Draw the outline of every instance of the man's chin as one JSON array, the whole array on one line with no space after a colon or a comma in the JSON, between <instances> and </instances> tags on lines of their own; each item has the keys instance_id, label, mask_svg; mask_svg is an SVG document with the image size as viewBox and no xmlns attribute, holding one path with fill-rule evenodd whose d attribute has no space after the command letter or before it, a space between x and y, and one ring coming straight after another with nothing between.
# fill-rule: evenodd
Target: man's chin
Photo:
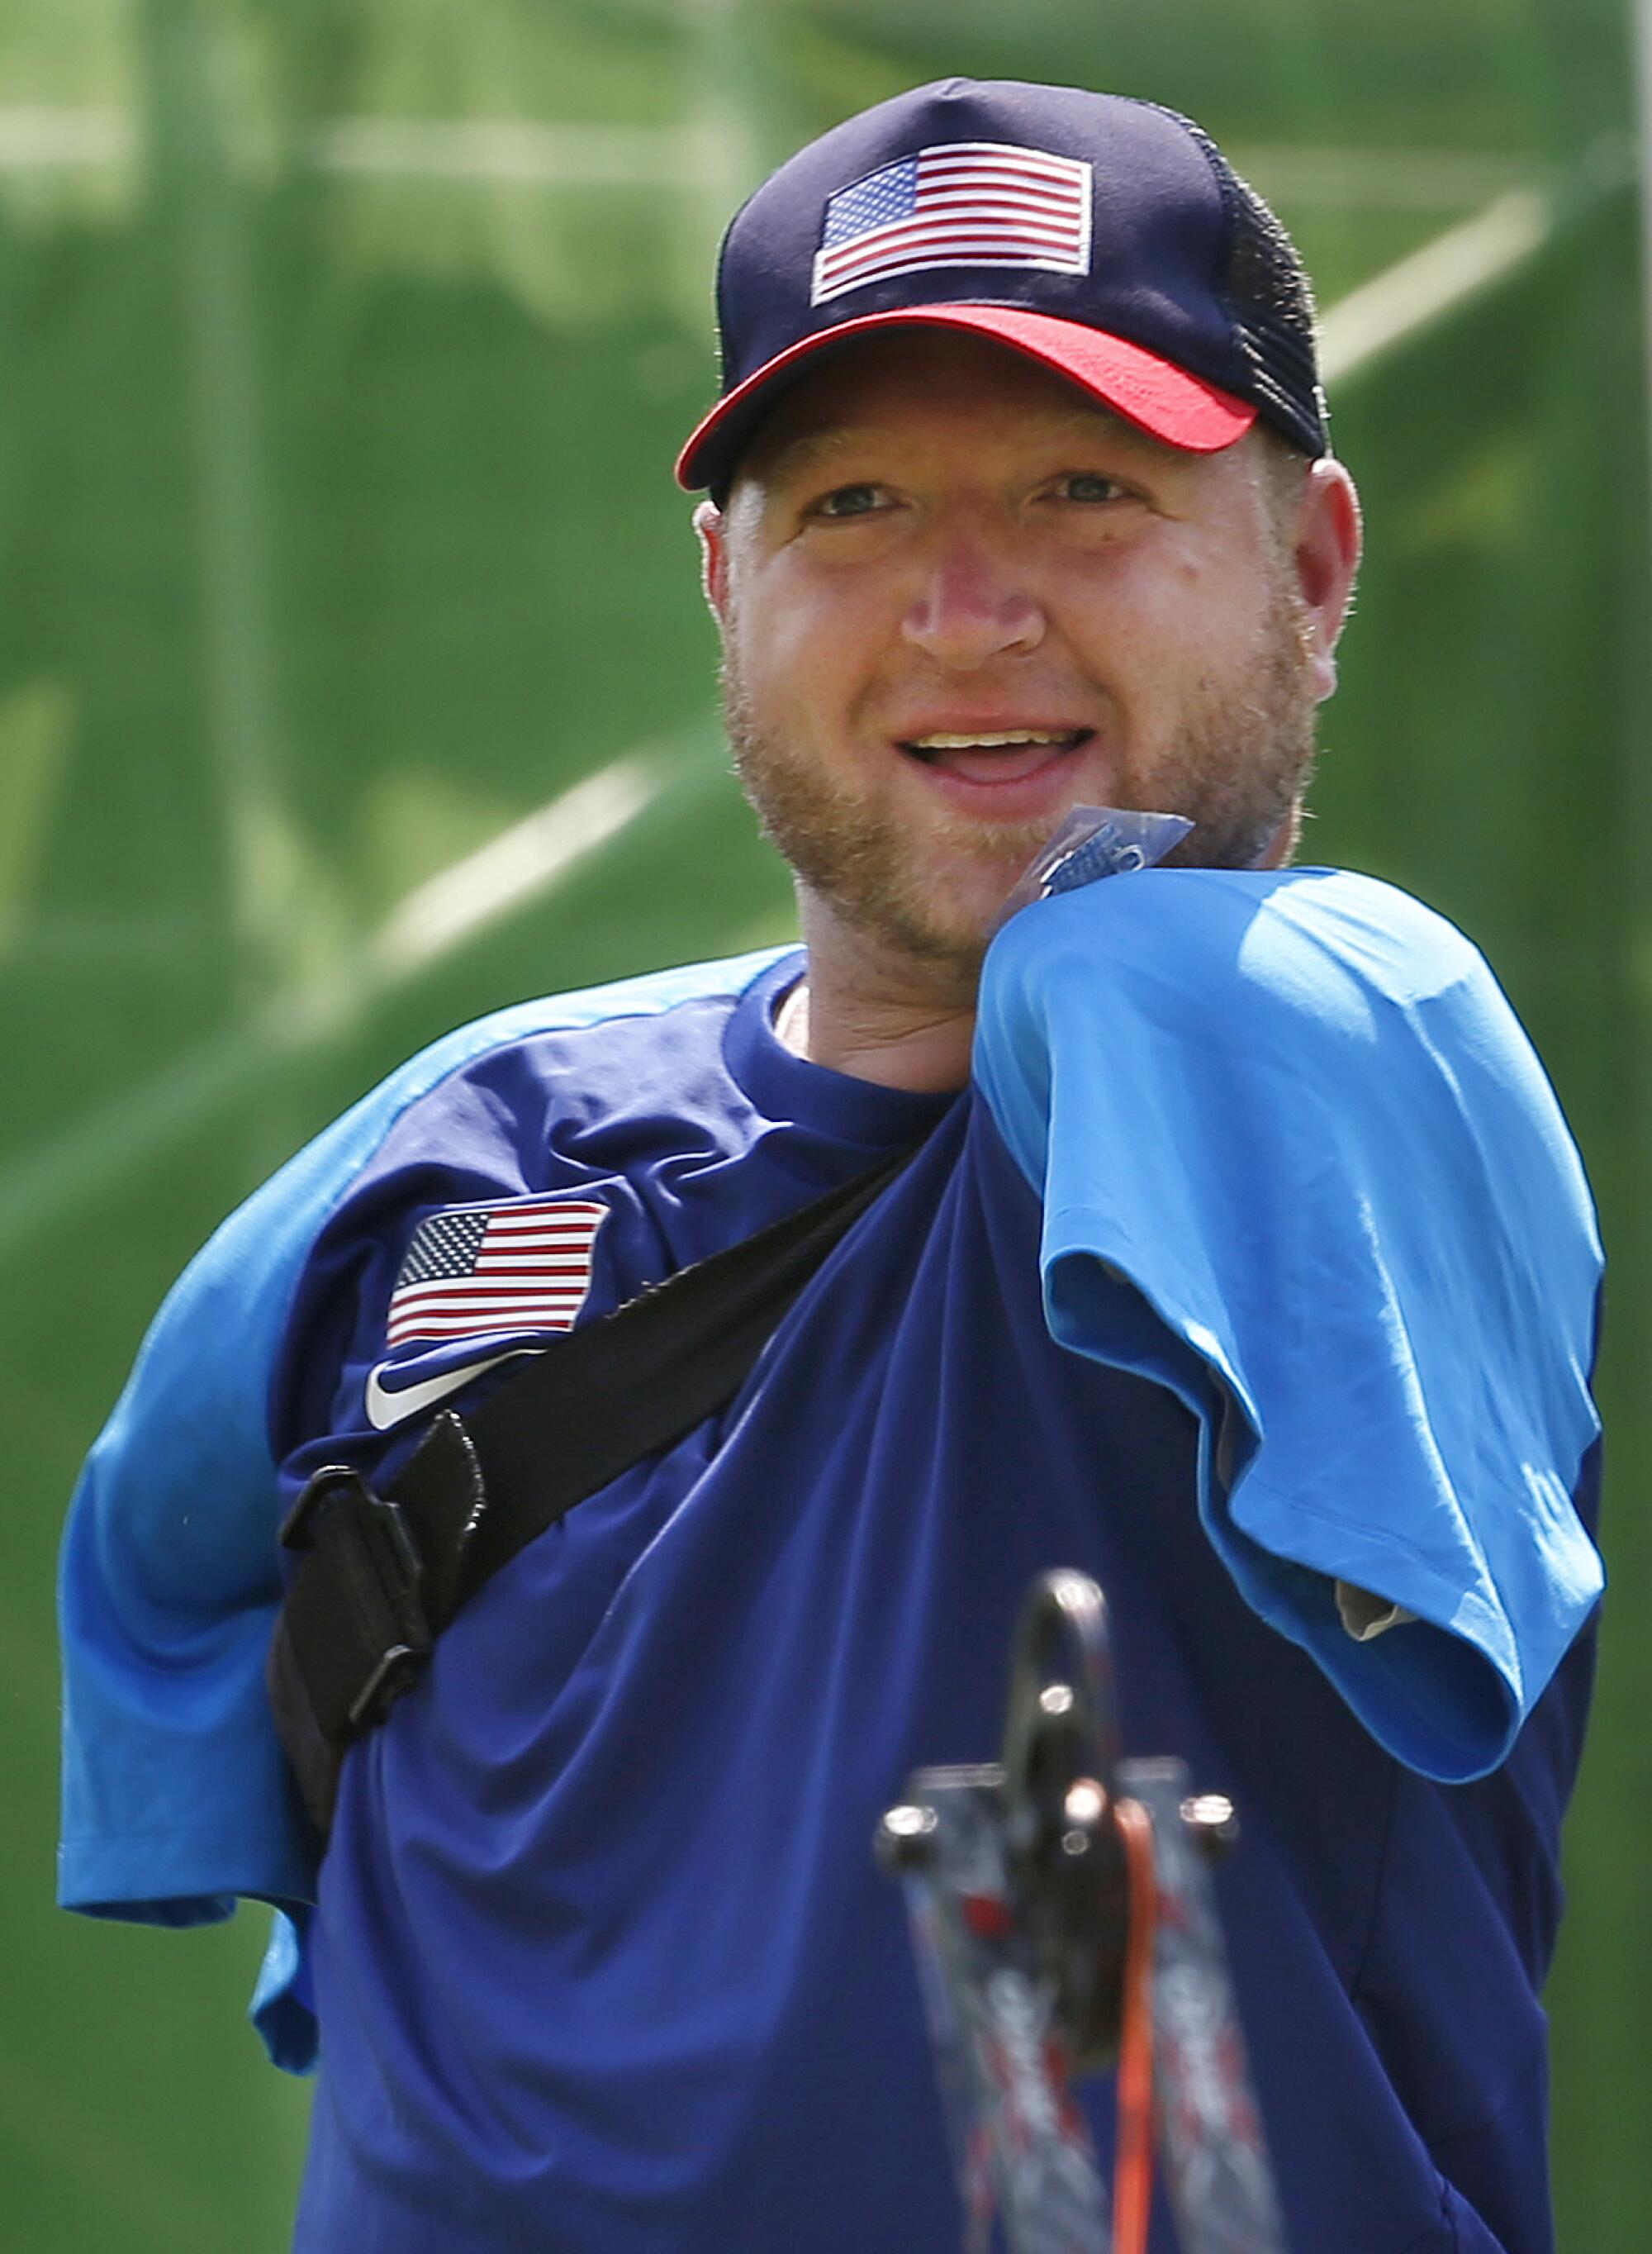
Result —
<instances>
[{"instance_id":1,"label":"man's chin","mask_svg":"<svg viewBox=\"0 0 1652 2254\"><path fill-rule=\"evenodd\" d=\"M1048 840L1050 825L1028 825L1026 835L942 842L914 836L897 847L893 831L882 832L879 850L869 857L817 858L812 867L805 864L816 839L793 861L805 892L812 894L836 923L886 959L904 961L937 987L955 997L973 993L989 942L1000 924L1009 895Z\"/></svg>"}]
</instances>

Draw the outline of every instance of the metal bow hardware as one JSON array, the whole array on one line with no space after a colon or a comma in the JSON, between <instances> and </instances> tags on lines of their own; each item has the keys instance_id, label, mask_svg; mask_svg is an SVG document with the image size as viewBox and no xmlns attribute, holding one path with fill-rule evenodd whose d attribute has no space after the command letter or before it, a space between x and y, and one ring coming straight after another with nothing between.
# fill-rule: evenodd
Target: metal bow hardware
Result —
<instances>
[{"instance_id":1,"label":"metal bow hardware","mask_svg":"<svg viewBox=\"0 0 1652 2254\"><path fill-rule=\"evenodd\" d=\"M1032 1586L1015 1637L1002 1760L994 1764L920 1769L878 1827L879 1859L903 1880L964 2198L965 2254L986 2254L995 2213L1014 2254L1137 2254L1145 2247L1155 2140L1183 2254L1286 2254L1283 2231L1233 1998L1208 1863L1237 1835L1232 1805L1217 1796L1194 1796L1180 1760L1120 1760L1105 1599L1086 1575L1059 1570ZM1112 2202L1071 2078L1118 2065L1120 2133Z\"/></svg>"}]
</instances>

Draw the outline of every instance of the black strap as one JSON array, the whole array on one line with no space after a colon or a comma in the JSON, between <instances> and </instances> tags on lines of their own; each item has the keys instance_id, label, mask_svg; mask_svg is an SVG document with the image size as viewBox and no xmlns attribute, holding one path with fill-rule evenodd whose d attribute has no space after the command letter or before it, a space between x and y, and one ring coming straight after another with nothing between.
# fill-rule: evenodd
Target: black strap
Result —
<instances>
[{"instance_id":1,"label":"black strap","mask_svg":"<svg viewBox=\"0 0 1652 2254\"><path fill-rule=\"evenodd\" d=\"M284 1544L304 1553L282 1607L268 1670L276 1723L312 1821L326 1830L344 1750L416 1679L435 1640L466 1600L526 1544L642 1458L670 1446L734 1398L771 1334L833 1247L911 1157L904 1151L740 1242L651 1287L606 1317L572 1330L526 1363L466 1416L440 1411L401 1471L378 1494L351 1468L331 1466L311 1477L282 1531Z\"/></svg>"}]
</instances>

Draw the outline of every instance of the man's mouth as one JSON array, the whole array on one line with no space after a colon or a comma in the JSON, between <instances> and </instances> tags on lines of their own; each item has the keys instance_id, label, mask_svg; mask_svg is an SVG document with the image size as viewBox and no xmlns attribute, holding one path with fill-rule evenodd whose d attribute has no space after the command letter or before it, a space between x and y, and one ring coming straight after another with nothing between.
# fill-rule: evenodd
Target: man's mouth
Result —
<instances>
[{"instance_id":1,"label":"man's mouth","mask_svg":"<svg viewBox=\"0 0 1652 2254\"><path fill-rule=\"evenodd\" d=\"M1091 729L1013 728L962 732L932 732L902 741L899 748L923 764L941 768L971 783L1011 783L1035 774L1050 761L1078 750L1094 733Z\"/></svg>"}]
</instances>

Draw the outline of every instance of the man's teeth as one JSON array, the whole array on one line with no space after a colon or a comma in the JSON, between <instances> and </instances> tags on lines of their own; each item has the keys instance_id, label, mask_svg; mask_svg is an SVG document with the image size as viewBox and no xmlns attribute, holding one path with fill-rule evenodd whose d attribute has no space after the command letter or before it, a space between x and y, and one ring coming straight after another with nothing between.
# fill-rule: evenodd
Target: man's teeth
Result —
<instances>
[{"instance_id":1,"label":"man's teeth","mask_svg":"<svg viewBox=\"0 0 1652 2254\"><path fill-rule=\"evenodd\" d=\"M1070 746L1076 743L1084 731L1013 730L958 734L938 732L910 739L912 748L922 751L951 751L1035 745Z\"/></svg>"}]
</instances>

